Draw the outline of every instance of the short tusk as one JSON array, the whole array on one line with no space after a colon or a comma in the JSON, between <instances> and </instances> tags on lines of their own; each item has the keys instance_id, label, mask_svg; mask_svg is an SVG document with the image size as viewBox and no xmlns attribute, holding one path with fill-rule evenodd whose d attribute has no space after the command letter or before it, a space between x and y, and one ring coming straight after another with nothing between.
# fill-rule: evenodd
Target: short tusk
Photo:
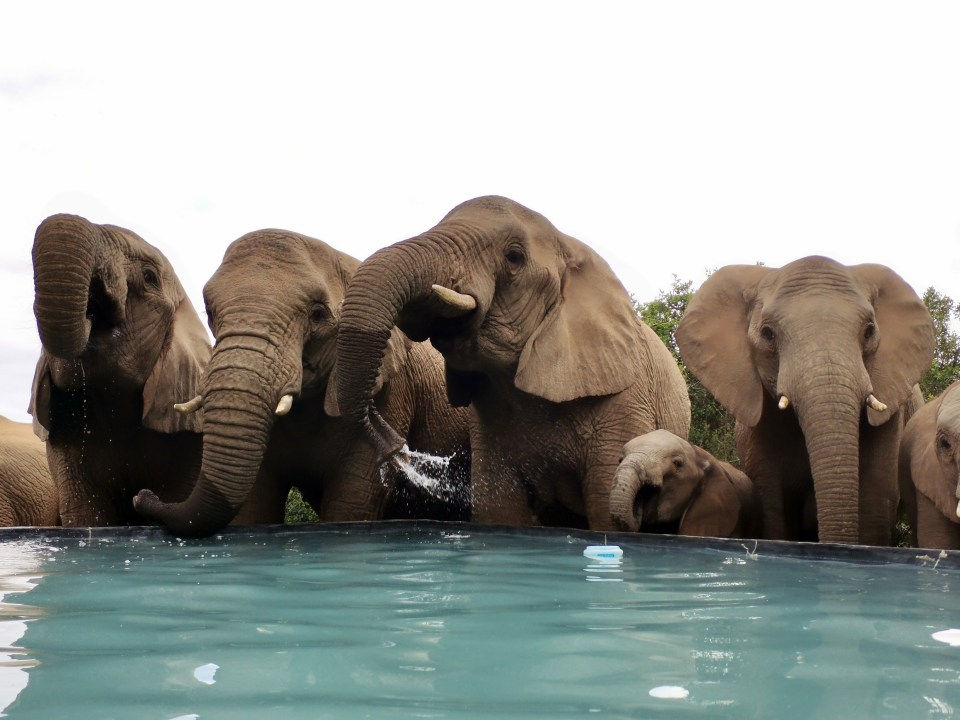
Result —
<instances>
[{"instance_id":1,"label":"short tusk","mask_svg":"<svg viewBox=\"0 0 960 720\"><path fill-rule=\"evenodd\" d=\"M957 517L960 518L960 502L958 502L958 505L956 511Z\"/></svg>"},{"instance_id":2,"label":"short tusk","mask_svg":"<svg viewBox=\"0 0 960 720\"><path fill-rule=\"evenodd\" d=\"M189 414L195 412L201 408L203 400L202 395L198 395L187 402L174 404L173 407L175 411L184 414Z\"/></svg>"},{"instance_id":3,"label":"short tusk","mask_svg":"<svg viewBox=\"0 0 960 720\"><path fill-rule=\"evenodd\" d=\"M275 410L275 414L278 416L282 416L288 413L292 407L293 397L291 394L285 394L280 400Z\"/></svg>"},{"instance_id":4,"label":"short tusk","mask_svg":"<svg viewBox=\"0 0 960 720\"><path fill-rule=\"evenodd\" d=\"M872 394L869 394L866 400L866 403L868 406L876 411L881 412L887 410L887 405L881 402Z\"/></svg>"},{"instance_id":5,"label":"short tusk","mask_svg":"<svg viewBox=\"0 0 960 720\"><path fill-rule=\"evenodd\" d=\"M434 296L441 301L442 305L446 308L447 312L441 312L443 316L456 317L463 315L476 309L477 303L475 299L470 295L464 294L438 284L433 284L431 288Z\"/></svg>"},{"instance_id":6,"label":"short tusk","mask_svg":"<svg viewBox=\"0 0 960 720\"><path fill-rule=\"evenodd\" d=\"M781 395L778 403L778 407L780 410L784 410L788 408L790 404L789 398L785 395Z\"/></svg>"}]
</instances>

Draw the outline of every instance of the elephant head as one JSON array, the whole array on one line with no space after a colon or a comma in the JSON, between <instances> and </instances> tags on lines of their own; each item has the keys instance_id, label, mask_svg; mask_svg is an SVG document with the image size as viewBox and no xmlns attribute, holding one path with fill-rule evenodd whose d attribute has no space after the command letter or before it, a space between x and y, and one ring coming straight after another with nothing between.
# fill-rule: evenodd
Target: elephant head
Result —
<instances>
[{"instance_id":1,"label":"elephant head","mask_svg":"<svg viewBox=\"0 0 960 720\"><path fill-rule=\"evenodd\" d=\"M718 400L734 414L739 425L754 429L777 414L794 413L803 435L812 478L820 541L859 542L860 421L864 415L868 426L884 425L910 399L914 384L932 360L934 336L930 315L916 293L888 267L872 264L845 266L824 257L806 257L778 269L759 266L727 266L715 272L695 294L675 334L684 362ZM743 470L756 482L760 482L746 458Z\"/></svg>"},{"instance_id":2,"label":"elephant head","mask_svg":"<svg viewBox=\"0 0 960 720\"><path fill-rule=\"evenodd\" d=\"M626 292L606 263L583 243L558 231L546 218L506 198L493 196L472 199L456 207L430 231L375 252L357 271L344 304L338 343L338 396L341 412L364 427L384 459L400 450L404 441L378 414L371 399L385 345L395 324L416 342L429 338L445 359L448 398L455 407L469 405L477 395L481 377L494 378L516 390L557 403L590 396L610 395L628 388L641 374L636 316Z\"/></svg>"},{"instance_id":3,"label":"elephant head","mask_svg":"<svg viewBox=\"0 0 960 720\"><path fill-rule=\"evenodd\" d=\"M172 407L181 394L194 392L211 351L207 335L171 265L161 252L131 231L111 225L98 225L76 215L58 214L44 220L37 229L33 249L35 292L34 308L42 347L30 405L36 432L44 440L51 429L51 387L72 392L102 386L115 393L129 390L142 396L142 426L160 432L199 431L199 419L177 414Z\"/></svg>"},{"instance_id":4,"label":"elephant head","mask_svg":"<svg viewBox=\"0 0 960 720\"><path fill-rule=\"evenodd\" d=\"M178 406L187 415L202 406L204 413L204 442L200 477L190 496L183 503L161 503L149 490L140 492L134 502L140 513L161 521L180 535L206 535L231 522L250 495L262 463L275 422L303 400L317 396L322 403L335 367L335 343L345 289L360 262L316 239L281 230L260 230L243 236L228 246L221 265L203 288L209 324L217 341L198 396ZM337 414L332 393L327 400L328 414ZM381 381L393 372L392 365L386 362ZM296 411L287 420L296 421Z\"/></svg>"},{"instance_id":5,"label":"elephant head","mask_svg":"<svg viewBox=\"0 0 960 720\"><path fill-rule=\"evenodd\" d=\"M656 531L664 528L682 535L721 537L747 537L754 529L755 506L752 483L745 475L727 463L719 461L706 451L666 430L659 429L633 439L624 446L623 457L616 471L610 497L612 519L621 529L631 531Z\"/></svg>"},{"instance_id":6,"label":"elephant head","mask_svg":"<svg viewBox=\"0 0 960 720\"><path fill-rule=\"evenodd\" d=\"M918 542L921 546L960 549L960 440L960 382L955 382L936 398L919 410L910 420L904 432L900 460L900 487L907 513Z\"/></svg>"}]
</instances>

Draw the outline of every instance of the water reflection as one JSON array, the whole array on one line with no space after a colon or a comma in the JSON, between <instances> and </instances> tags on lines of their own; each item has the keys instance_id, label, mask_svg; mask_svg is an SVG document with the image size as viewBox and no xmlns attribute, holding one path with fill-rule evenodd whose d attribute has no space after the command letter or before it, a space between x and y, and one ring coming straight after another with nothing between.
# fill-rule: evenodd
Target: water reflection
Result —
<instances>
[{"instance_id":1,"label":"water reflection","mask_svg":"<svg viewBox=\"0 0 960 720\"><path fill-rule=\"evenodd\" d=\"M33 589L43 574L42 566L50 557L52 550L35 543L24 542L0 543L0 712L3 716L29 682L27 670L38 663L28 656L23 648L16 645L27 631L27 623L40 615L36 609L13 602L20 595Z\"/></svg>"}]
</instances>

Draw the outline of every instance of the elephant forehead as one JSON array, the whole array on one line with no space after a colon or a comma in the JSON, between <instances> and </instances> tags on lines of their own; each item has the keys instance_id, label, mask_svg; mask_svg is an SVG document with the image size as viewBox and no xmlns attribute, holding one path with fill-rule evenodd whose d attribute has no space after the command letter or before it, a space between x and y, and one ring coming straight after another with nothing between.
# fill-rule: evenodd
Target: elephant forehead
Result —
<instances>
[{"instance_id":1,"label":"elephant forehead","mask_svg":"<svg viewBox=\"0 0 960 720\"><path fill-rule=\"evenodd\" d=\"M677 452L685 450L687 444L680 438L669 431L662 429L658 429L632 439L625 444L625 452L630 453L653 455L657 454L661 455L668 452Z\"/></svg>"}]
</instances>

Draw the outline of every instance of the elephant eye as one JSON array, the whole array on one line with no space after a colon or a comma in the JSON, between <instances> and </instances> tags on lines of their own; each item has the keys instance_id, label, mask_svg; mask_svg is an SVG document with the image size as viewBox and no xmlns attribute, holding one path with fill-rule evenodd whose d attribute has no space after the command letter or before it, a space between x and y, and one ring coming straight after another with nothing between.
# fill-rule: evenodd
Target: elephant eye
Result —
<instances>
[{"instance_id":1,"label":"elephant eye","mask_svg":"<svg viewBox=\"0 0 960 720\"><path fill-rule=\"evenodd\" d=\"M760 329L760 335L762 339L768 342L773 342L776 338L776 334L773 328L768 325L764 324Z\"/></svg>"},{"instance_id":2,"label":"elephant eye","mask_svg":"<svg viewBox=\"0 0 960 720\"><path fill-rule=\"evenodd\" d=\"M684 467L684 463L682 459L674 459L673 462L674 467L679 470L683 468Z\"/></svg>"},{"instance_id":3,"label":"elephant eye","mask_svg":"<svg viewBox=\"0 0 960 720\"><path fill-rule=\"evenodd\" d=\"M145 284L154 287L159 287L159 277L156 271L150 267L144 267L142 271L142 276Z\"/></svg>"},{"instance_id":4,"label":"elephant eye","mask_svg":"<svg viewBox=\"0 0 960 720\"><path fill-rule=\"evenodd\" d=\"M951 444L947 438L941 435L937 437L937 443L939 448L944 451L949 451L951 448Z\"/></svg>"},{"instance_id":5,"label":"elephant eye","mask_svg":"<svg viewBox=\"0 0 960 720\"><path fill-rule=\"evenodd\" d=\"M865 325L863 332L863 336L865 340L871 340L875 335L877 329L875 323L870 322Z\"/></svg>"},{"instance_id":6,"label":"elephant eye","mask_svg":"<svg viewBox=\"0 0 960 720\"><path fill-rule=\"evenodd\" d=\"M329 308L322 304L316 304L311 309L309 315L310 322L314 324L319 324L329 319L331 315Z\"/></svg>"},{"instance_id":7,"label":"elephant eye","mask_svg":"<svg viewBox=\"0 0 960 720\"><path fill-rule=\"evenodd\" d=\"M505 257L510 264L515 265L521 265L525 259L525 255L522 249L513 245L505 251Z\"/></svg>"}]
</instances>

